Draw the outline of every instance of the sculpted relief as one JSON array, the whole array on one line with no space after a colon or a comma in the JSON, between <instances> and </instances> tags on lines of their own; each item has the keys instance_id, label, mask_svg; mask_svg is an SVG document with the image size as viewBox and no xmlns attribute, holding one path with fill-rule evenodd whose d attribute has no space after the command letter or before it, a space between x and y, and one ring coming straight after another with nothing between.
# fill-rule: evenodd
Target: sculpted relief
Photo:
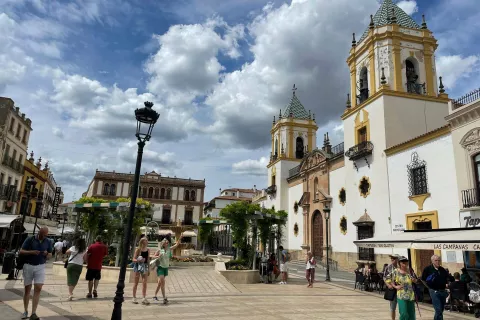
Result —
<instances>
[{"instance_id":1,"label":"sculpted relief","mask_svg":"<svg viewBox=\"0 0 480 320\"><path fill-rule=\"evenodd\" d=\"M301 167L301 171L306 171L310 170L319 166L319 170L325 171L326 169L325 157L319 152L318 151L314 152L309 155L304 159L302 164Z\"/></svg>"},{"instance_id":2,"label":"sculpted relief","mask_svg":"<svg viewBox=\"0 0 480 320\"><path fill-rule=\"evenodd\" d=\"M468 133L462 139L460 143L470 154L474 153L480 150L480 128L476 128L474 129L473 129Z\"/></svg>"}]
</instances>

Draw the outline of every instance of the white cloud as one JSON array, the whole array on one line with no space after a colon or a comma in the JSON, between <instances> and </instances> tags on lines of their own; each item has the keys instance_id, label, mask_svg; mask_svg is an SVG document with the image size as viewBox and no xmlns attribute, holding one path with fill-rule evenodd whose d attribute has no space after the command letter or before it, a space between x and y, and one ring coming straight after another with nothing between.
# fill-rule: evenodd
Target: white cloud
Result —
<instances>
[{"instance_id":1,"label":"white cloud","mask_svg":"<svg viewBox=\"0 0 480 320\"><path fill-rule=\"evenodd\" d=\"M232 173L237 174L243 175L262 176L267 176L267 171L266 167L268 163L267 157L262 157L258 160L254 160L250 159L241 161L233 164L232 167Z\"/></svg>"},{"instance_id":2,"label":"white cloud","mask_svg":"<svg viewBox=\"0 0 480 320\"><path fill-rule=\"evenodd\" d=\"M418 9L417 2L414 0L403 0L396 3L396 5L402 9L406 14L411 15L418 11Z\"/></svg>"},{"instance_id":3,"label":"white cloud","mask_svg":"<svg viewBox=\"0 0 480 320\"><path fill-rule=\"evenodd\" d=\"M52 127L52 131L53 135L61 139L65 138L64 137L64 134L62 130L60 128L56 127Z\"/></svg>"},{"instance_id":4,"label":"white cloud","mask_svg":"<svg viewBox=\"0 0 480 320\"><path fill-rule=\"evenodd\" d=\"M480 70L480 56L473 56L463 57L459 55L452 55L450 56L442 56L438 57L437 62L437 73L443 77L443 83L446 88L453 88L458 81L463 78L468 78L473 74L477 75Z\"/></svg>"}]
</instances>

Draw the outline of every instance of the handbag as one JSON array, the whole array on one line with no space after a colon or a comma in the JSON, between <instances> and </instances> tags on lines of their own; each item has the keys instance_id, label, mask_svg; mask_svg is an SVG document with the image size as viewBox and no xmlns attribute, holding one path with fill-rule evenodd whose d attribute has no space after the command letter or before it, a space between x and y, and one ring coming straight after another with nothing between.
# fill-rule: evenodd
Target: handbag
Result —
<instances>
[{"instance_id":1,"label":"handbag","mask_svg":"<svg viewBox=\"0 0 480 320\"><path fill-rule=\"evenodd\" d=\"M393 301L395 299L397 292L397 290L396 289L392 289L388 288L385 290L384 299L386 300Z\"/></svg>"},{"instance_id":2,"label":"handbag","mask_svg":"<svg viewBox=\"0 0 480 320\"><path fill-rule=\"evenodd\" d=\"M64 268L67 268L68 267L68 263L74 259L79 253L78 251L73 257L71 257L64 262Z\"/></svg>"}]
</instances>

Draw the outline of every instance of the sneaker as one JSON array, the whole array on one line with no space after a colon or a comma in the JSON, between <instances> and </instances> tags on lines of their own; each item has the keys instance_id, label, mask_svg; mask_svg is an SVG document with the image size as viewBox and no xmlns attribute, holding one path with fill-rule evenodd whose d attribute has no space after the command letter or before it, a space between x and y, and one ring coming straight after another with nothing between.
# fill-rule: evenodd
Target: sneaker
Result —
<instances>
[{"instance_id":1,"label":"sneaker","mask_svg":"<svg viewBox=\"0 0 480 320\"><path fill-rule=\"evenodd\" d=\"M39 320L40 318L34 313L33 312L29 319L30 320Z\"/></svg>"},{"instance_id":2,"label":"sneaker","mask_svg":"<svg viewBox=\"0 0 480 320\"><path fill-rule=\"evenodd\" d=\"M138 304L138 302L136 298L134 297L132 300L132 301L134 304Z\"/></svg>"},{"instance_id":3,"label":"sneaker","mask_svg":"<svg viewBox=\"0 0 480 320\"><path fill-rule=\"evenodd\" d=\"M146 299L148 298L143 298L142 303L142 305L148 305L151 303Z\"/></svg>"},{"instance_id":4,"label":"sneaker","mask_svg":"<svg viewBox=\"0 0 480 320\"><path fill-rule=\"evenodd\" d=\"M92 294L90 293L89 292L86 296L86 298L91 299L92 298Z\"/></svg>"},{"instance_id":5,"label":"sneaker","mask_svg":"<svg viewBox=\"0 0 480 320\"><path fill-rule=\"evenodd\" d=\"M163 304L168 304L168 302L169 302L167 298L164 298L163 300Z\"/></svg>"},{"instance_id":6,"label":"sneaker","mask_svg":"<svg viewBox=\"0 0 480 320\"><path fill-rule=\"evenodd\" d=\"M73 295L69 295L68 297L68 301L72 301L73 299Z\"/></svg>"},{"instance_id":7,"label":"sneaker","mask_svg":"<svg viewBox=\"0 0 480 320\"><path fill-rule=\"evenodd\" d=\"M20 319L28 319L29 318L28 313L29 312L25 312L22 314L22 318Z\"/></svg>"},{"instance_id":8,"label":"sneaker","mask_svg":"<svg viewBox=\"0 0 480 320\"><path fill-rule=\"evenodd\" d=\"M156 296L152 298L153 301L157 303L159 302L159 300Z\"/></svg>"},{"instance_id":9,"label":"sneaker","mask_svg":"<svg viewBox=\"0 0 480 320\"><path fill-rule=\"evenodd\" d=\"M282 281L278 284L283 285L285 283Z\"/></svg>"},{"instance_id":10,"label":"sneaker","mask_svg":"<svg viewBox=\"0 0 480 320\"><path fill-rule=\"evenodd\" d=\"M93 296L94 298L98 298L98 295L96 290L93 291Z\"/></svg>"}]
</instances>

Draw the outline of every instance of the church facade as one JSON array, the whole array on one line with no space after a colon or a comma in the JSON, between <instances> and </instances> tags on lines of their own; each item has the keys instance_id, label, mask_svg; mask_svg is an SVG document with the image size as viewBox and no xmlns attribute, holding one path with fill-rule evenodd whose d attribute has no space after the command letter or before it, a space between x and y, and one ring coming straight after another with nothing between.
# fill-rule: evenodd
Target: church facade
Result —
<instances>
[{"instance_id":1,"label":"church facade","mask_svg":"<svg viewBox=\"0 0 480 320\"><path fill-rule=\"evenodd\" d=\"M356 248L354 241L382 234L414 230L460 227L458 189L451 129L446 119L449 113L449 98L436 71L434 54L438 43L424 21L421 26L390 0L384 0L376 14L371 17L369 25L357 42L355 34L347 61L350 72L350 91L343 114L338 113L343 122L344 142L332 147L327 133L321 148L317 148L315 116L307 112L294 92L292 98L285 111L274 122L271 130L272 148L268 170L268 186L265 197L259 200L263 206L288 211L287 231L283 243L295 257L302 258L306 251L311 251L319 258L324 259L326 250L330 250L330 257L341 268L354 269L358 262L375 263L381 267L392 253L407 255L406 250ZM442 256L443 264L456 271L463 263L462 252L436 251ZM433 251L412 250L412 265L417 272L429 264ZM326 227L330 230L329 248L327 248Z\"/></svg>"}]
</instances>

